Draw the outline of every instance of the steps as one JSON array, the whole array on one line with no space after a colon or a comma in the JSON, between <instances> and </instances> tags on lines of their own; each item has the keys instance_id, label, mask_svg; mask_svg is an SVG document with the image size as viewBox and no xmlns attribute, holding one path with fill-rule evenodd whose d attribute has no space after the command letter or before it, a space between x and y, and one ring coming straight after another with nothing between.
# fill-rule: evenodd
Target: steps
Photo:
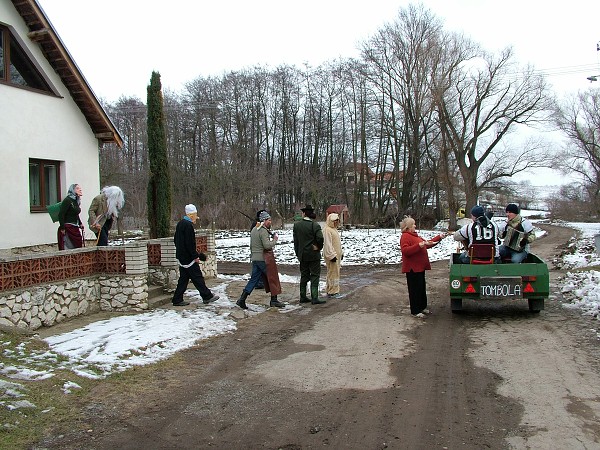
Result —
<instances>
[{"instance_id":1,"label":"steps","mask_svg":"<svg viewBox=\"0 0 600 450\"><path fill-rule=\"evenodd\" d=\"M162 286L152 285L148 285L148 305L149 309L151 309L167 304L171 302L173 297L173 293L165 291Z\"/></svg>"}]
</instances>

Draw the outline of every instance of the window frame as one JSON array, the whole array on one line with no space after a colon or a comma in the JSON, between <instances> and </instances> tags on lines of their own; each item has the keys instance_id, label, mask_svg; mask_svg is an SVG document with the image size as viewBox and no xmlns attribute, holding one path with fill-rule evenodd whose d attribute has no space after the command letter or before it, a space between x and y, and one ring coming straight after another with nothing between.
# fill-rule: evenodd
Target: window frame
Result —
<instances>
[{"instance_id":1,"label":"window frame","mask_svg":"<svg viewBox=\"0 0 600 450\"><path fill-rule=\"evenodd\" d=\"M0 22L0 44L0 48L2 52L2 59L0 62L2 65L2 75L0 78L0 84L2 84L18 88L36 92L55 96L59 96L53 85L29 50L10 25ZM21 58L27 65L37 82L42 87L16 83L12 82L11 77L11 47L17 48L20 53ZM20 74L23 79L25 78Z\"/></svg>"},{"instance_id":2,"label":"window frame","mask_svg":"<svg viewBox=\"0 0 600 450\"><path fill-rule=\"evenodd\" d=\"M51 166L55 168L56 178L56 194L57 202L62 201L61 185L61 168L62 162L60 161L35 158L28 158L28 178L29 204L31 213L47 212L47 207L55 203L48 203L48 194L46 191L46 167ZM36 162L39 166L38 169L39 191L39 205L33 205L31 201L31 165Z\"/></svg>"}]
</instances>

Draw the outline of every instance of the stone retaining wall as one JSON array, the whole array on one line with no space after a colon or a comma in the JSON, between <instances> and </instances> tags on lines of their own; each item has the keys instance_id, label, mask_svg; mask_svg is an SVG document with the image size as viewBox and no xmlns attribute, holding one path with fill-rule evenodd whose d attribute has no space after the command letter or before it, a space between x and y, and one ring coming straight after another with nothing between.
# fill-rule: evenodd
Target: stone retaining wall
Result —
<instances>
[{"instance_id":1,"label":"stone retaining wall","mask_svg":"<svg viewBox=\"0 0 600 450\"><path fill-rule=\"evenodd\" d=\"M68 267L77 266L76 261L84 261L88 268L85 276L42 283L17 289L0 289L0 326L17 327L31 330L35 330L43 326L50 326L76 316L88 314L99 311L141 311L149 309L148 296L148 285L160 285L166 290L173 290L176 286L179 275L178 264L175 258L175 249L172 237L147 241L138 241L117 247L106 247L71 250L48 256L32 255L29 262L25 256L0 259L2 272L12 274L4 279L13 284L18 277L14 270L23 268L29 278L36 277L28 267L43 267L45 271L41 279L47 278L54 257L64 259L65 255L71 255ZM217 277L214 231L208 230L196 234L198 249L207 255L207 261L202 263L201 267L206 278ZM149 245L160 246L159 265L148 265L148 249ZM101 268L108 267L123 273L104 273L88 274L94 265ZM120 258L111 258L110 251L124 253L124 263ZM16 264L11 264L12 259L18 260ZM99 256L94 260L94 253Z\"/></svg>"}]
</instances>

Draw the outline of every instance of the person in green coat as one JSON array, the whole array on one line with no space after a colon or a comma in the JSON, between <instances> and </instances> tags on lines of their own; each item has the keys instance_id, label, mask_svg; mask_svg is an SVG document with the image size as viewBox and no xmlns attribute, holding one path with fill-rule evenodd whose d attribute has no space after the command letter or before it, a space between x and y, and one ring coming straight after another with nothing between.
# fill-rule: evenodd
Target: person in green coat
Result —
<instances>
[{"instance_id":1,"label":"person in green coat","mask_svg":"<svg viewBox=\"0 0 600 450\"><path fill-rule=\"evenodd\" d=\"M300 303L322 304L326 301L319 299L319 286L321 266L321 249L323 248L324 238L320 225L313 220L317 219L312 206L308 204L302 209L302 219L294 223L293 232L294 250L300 264ZM310 280L311 286L311 299L307 298L307 285Z\"/></svg>"}]
</instances>

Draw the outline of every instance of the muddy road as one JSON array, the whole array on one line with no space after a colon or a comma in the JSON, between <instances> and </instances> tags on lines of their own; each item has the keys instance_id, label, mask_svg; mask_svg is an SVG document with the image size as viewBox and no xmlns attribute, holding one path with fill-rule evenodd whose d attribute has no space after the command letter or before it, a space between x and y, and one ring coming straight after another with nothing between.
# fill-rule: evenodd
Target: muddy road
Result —
<instances>
[{"instance_id":1,"label":"muddy road","mask_svg":"<svg viewBox=\"0 0 600 450\"><path fill-rule=\"evenodd\" d=\"M125 449L313 449L326 447L340 449L479 449L525 448L584 449L600 448L600 349L588 319L561 307L555 283L561 272L552 269L550 298L541 314L530 313L526 301L475 305L465 300L463 313L451 314L447 289L447 261L439 261L427 275L429 303L433 313L424 320L409 315L406 282L398 267L342 267L342 289L346 296L323 305L309 305L285 314L272 309L261 315L239 319L237 332L211 339L177 355L168 363L138 370L150 373L142 385L122 387L118 381L103 382L78 400L83 411L80 422L60 436L54 436L39 445L46 448ZM546 227L548 235L534 243L533 251L549 261L574 233L566 228ZM219 273L247 273L247 264L219 265ZM298 302L296 285L284 285L283 301ZM268 296L254 292L248 301L266 303ZM243 283L231 285L230 299L239 296ZM296 274L297 267L280 267L281 271Z\"/></svg>"}]
</instances>

